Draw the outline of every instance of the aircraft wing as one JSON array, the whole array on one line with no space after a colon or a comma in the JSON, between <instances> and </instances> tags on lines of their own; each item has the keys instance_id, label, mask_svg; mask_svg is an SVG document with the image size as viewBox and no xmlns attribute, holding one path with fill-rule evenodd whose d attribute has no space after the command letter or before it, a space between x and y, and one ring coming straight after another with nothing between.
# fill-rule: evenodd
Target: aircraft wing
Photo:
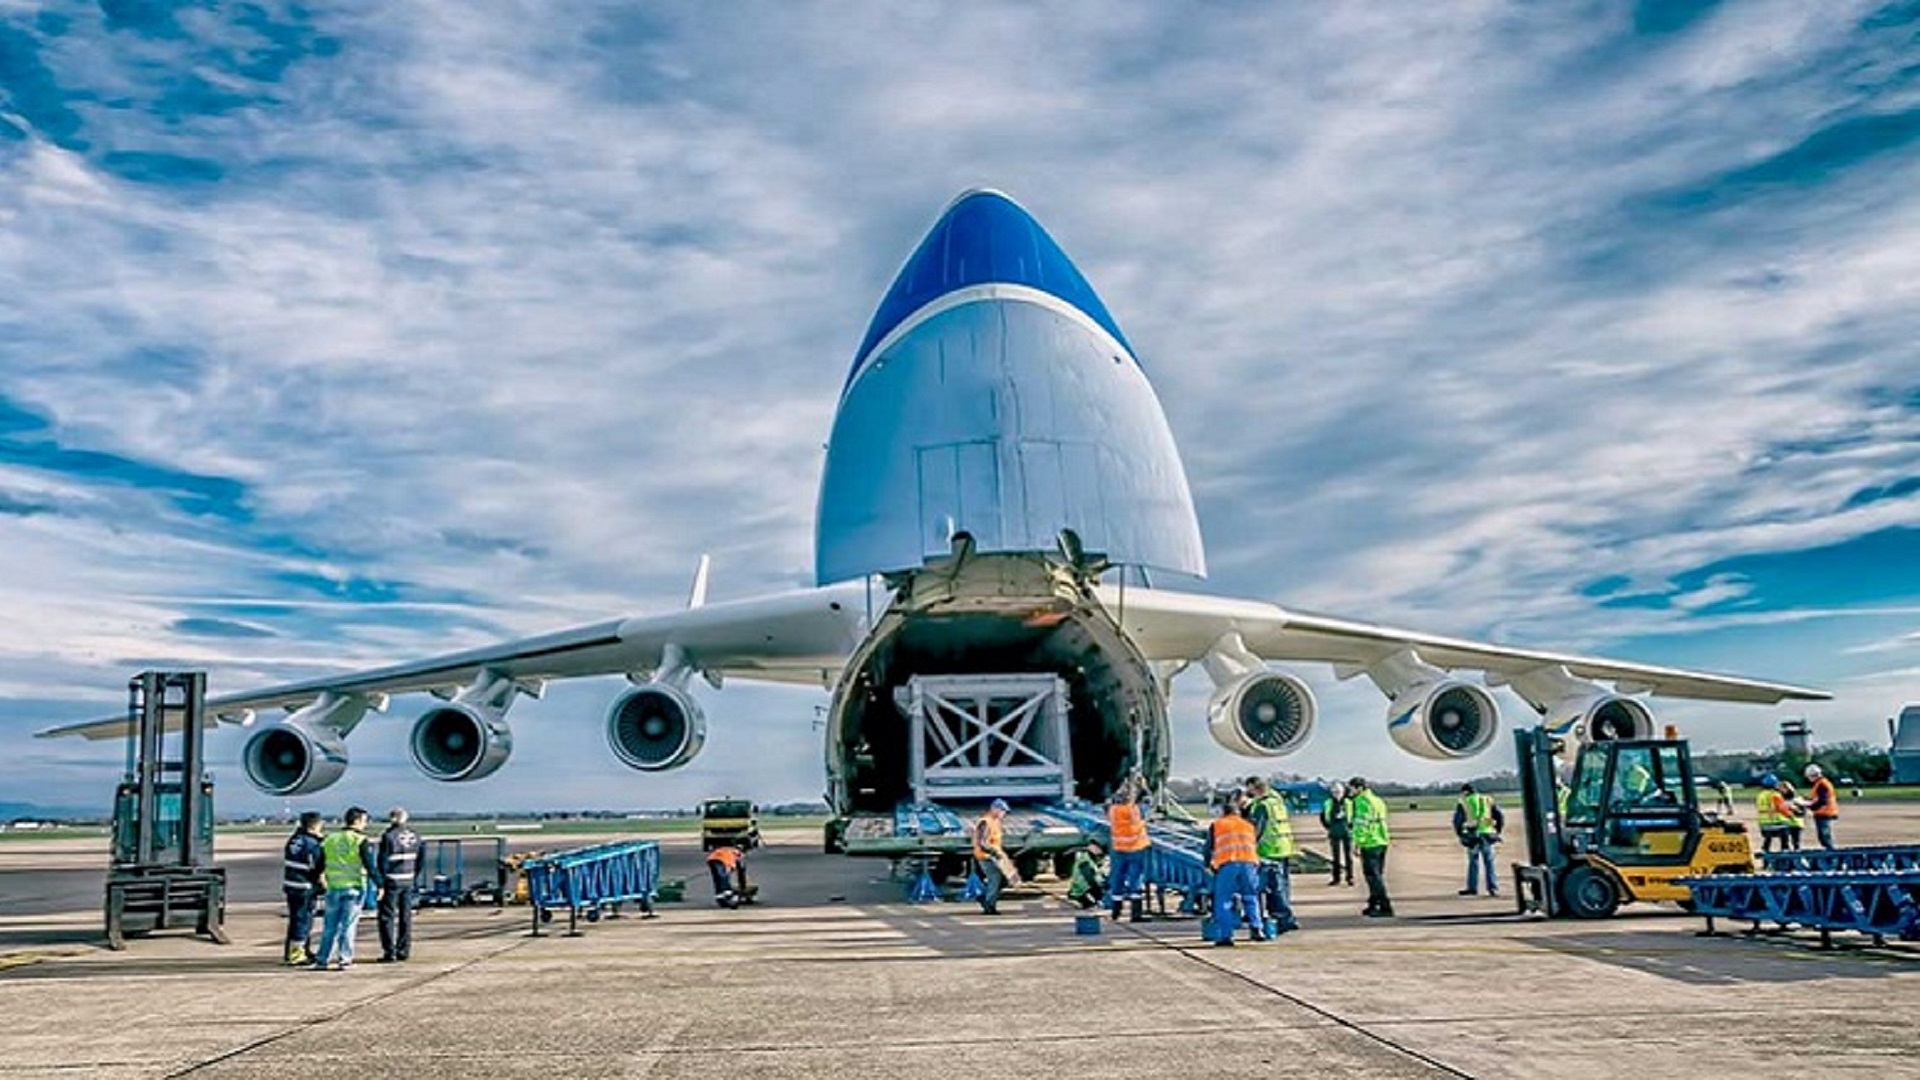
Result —
<instances>
[{"instance_id":1,"label":"aircraft wing","mask_svg":"<svg viewBox=\"0 0 1920 1080\"><path fill-rule=\"evenodd\" d=\"M679 648L690 666L716 680L723 676L806 685L828 685L860 637L865 609L860 585L816 589L755 599L705 604L665 614L611 620L402 664L209 698L207 712L223 722L239 723L255 710L301 707L325 693L371 697L421 691L447 693L473 682L483 671L533 685L553 679L648 672L659 667L670 645ZM124 716L52 728L38 733L40 737L79 736L95 740L126 737L130 723Z\"/></svg>"},{"instance_id":2,"label":"aircraft wing","mask_svg":"<svg viewBox=\"0 0 1920 1080\"><path fill-rule=\"evenodd\" d=\"M1827 700L1827 691L1740 677L1492 644L1289 610L1270 603L1141 588L1101 587L1101 600L1121 617L1128 632L1150 661L1193 661L1205 656L1225 634L1238 633L1249 651L1267 661L1325 662L1351 673L1408 648L1434 667L1485 672L1495 684L1545 668L1562 667L1573 676L1613 682L1622 693L1647 693L1676 698L1767 704L1788 700Z\"/></svg>"}]
</instances>

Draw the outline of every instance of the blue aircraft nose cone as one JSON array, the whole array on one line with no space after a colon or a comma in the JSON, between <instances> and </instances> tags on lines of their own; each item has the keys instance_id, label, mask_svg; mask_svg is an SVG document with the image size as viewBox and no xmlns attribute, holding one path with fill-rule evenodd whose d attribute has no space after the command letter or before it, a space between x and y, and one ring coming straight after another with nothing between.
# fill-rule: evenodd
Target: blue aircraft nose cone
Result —
<instances>
[{"instance_id":1,"label":"blue aircraft nose cone","mask_svg":"<svg viewBox=\"0 0 1920 1080\"><path fill-rule=\"evenodd\" d=\"M950 553L955 536L966 533L977 555L1054 553L1070 531L1083 552L1113 563L1204 576L1204 554L1183 467L1159 401L1105 306L1057 244L1025 210L1000 193L975 190L952 203L906 262L872 319L841 398L827 450L816 528L816 575L822 583L920 568Z\"/></svg>"},{"instance_id":2,"label":"blue aircraft nose cone","mask_svg":"<svg viewBox=\"0 0 1920 1080\"><path fill-rule=\"evenodd\" d=\"M1001 192L983 189L965 192L952 203L908 259L879 306L856 355L848 382L887 335L921 308L947 294L977 285L1008 284L1027 286L1052 295L1084 313L1132 352L1119 327L1089 283L1050 235L1025 209Z\"/></svg>"}]
</instances>

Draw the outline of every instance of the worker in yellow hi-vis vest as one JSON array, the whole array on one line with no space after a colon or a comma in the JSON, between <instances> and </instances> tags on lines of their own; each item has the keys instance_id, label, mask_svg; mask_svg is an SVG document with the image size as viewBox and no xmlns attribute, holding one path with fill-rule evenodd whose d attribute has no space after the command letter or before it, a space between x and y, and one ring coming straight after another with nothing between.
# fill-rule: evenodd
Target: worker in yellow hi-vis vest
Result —
<instances>
[{"instance_id":1,"label":"worker in yellow hi-vis vest","mask_svg":"<svg viewBox=\"0 0 1920 1080\"><path fill-rule=\"evenodd\" d=\"M1265 778L1248 777L1245 783L1246 815L1256 834L1260 881L1268 919L1274 923L1276 933L1285 933L1299 928L1291 906L1290 871L1296 848L1289 812L1283 795L1273 790Z\"/></svg>"},{"instance_id":2,"label":"worker in yellow hi-vis vest","mask_svg":"<svg viewBox=\"0 0 1920 1080\"><path fill-rule=\"evenodd\" d=\"M1477 792L1470 782L1462 785L1453 816L1453 828L1462 845L1468 850L1467 885L1458 895L1469 896L1477 894L1480 871L1484 865L1488 896L1498 896L1498 879L1495 867L1494 848L1500 841L1504 825L1504 817L1492 796Z\"/></svg>"}]
</instances>

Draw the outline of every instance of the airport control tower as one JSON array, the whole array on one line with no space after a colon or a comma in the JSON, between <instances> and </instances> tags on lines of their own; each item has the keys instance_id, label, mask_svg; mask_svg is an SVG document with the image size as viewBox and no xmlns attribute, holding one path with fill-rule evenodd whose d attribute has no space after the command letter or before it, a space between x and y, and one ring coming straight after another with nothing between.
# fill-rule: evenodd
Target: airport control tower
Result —
<instances>
[{"instance_id":1,"label":"airport control tower","mask_svg":"<svg viewBox=\"0 0 1920 1080\"><path fill-rule=\"evenodd\" d=\"M1794 718L1781 721L1780 732L1784 750L1787 755L1797 755L1803 757L1811 757L1811 729L1805 718Z\"/></svg>"}]
</instances>

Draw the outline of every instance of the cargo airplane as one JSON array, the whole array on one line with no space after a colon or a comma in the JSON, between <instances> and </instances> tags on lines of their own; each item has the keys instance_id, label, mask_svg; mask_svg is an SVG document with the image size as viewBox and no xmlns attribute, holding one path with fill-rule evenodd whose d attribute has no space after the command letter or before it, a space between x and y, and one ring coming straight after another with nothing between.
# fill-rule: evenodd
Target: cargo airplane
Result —
<instances>
[{"instance_id":1,"label":"cargo airplane","mask_svg":"<svg viewBox=\"0 0 1920 1080\"><path fill-rule=\"evenodd\" d=\"M708 604L704 559L684 610L622 618L398 665L211 697L208 708L223 722L254 724L241 756L252 784L277 797L312 794L338 781L348 767L348 738L369 711L384 711L393 695L424 693L437 697L412 724L412 760L428 778L459 783L493 775L511 755L510 708L556 679L623 674L631 683L607 708L604 731L613 756L641 773L682 768L701 752L708 721L691 685L734 678L830 688L825 740L827 795L838 816L882 819L999 796L1016 800L1101 799L1133 773L1158 786L1170 768L1170 680L1198 666L1214 687L1205 722L1212 739L1239 756L1273 759L1298 751L1314 732L1318 709L1307 682L1274 664L1328 664L1339 678L1365 677L1385 696L1384 734L1403 751L1430 760L1469 758L1489 748L1500 726L1490 686L1507 686L1569 743L1654 735L1650 696L1756 703L1827 698L1822 691L1744 678L1492 644L1287 609L1272 603L1150 587L1150 572L1204 577L1204 549L1182 461L1160 403L1132 346L1084 276L1028 212L1001 193L977 189L953 201L905 263L874 315L841 389L817 504L815 589ZM125 720L61 726L41 735L122 736Z\"/></svg>"}]
</instances>

